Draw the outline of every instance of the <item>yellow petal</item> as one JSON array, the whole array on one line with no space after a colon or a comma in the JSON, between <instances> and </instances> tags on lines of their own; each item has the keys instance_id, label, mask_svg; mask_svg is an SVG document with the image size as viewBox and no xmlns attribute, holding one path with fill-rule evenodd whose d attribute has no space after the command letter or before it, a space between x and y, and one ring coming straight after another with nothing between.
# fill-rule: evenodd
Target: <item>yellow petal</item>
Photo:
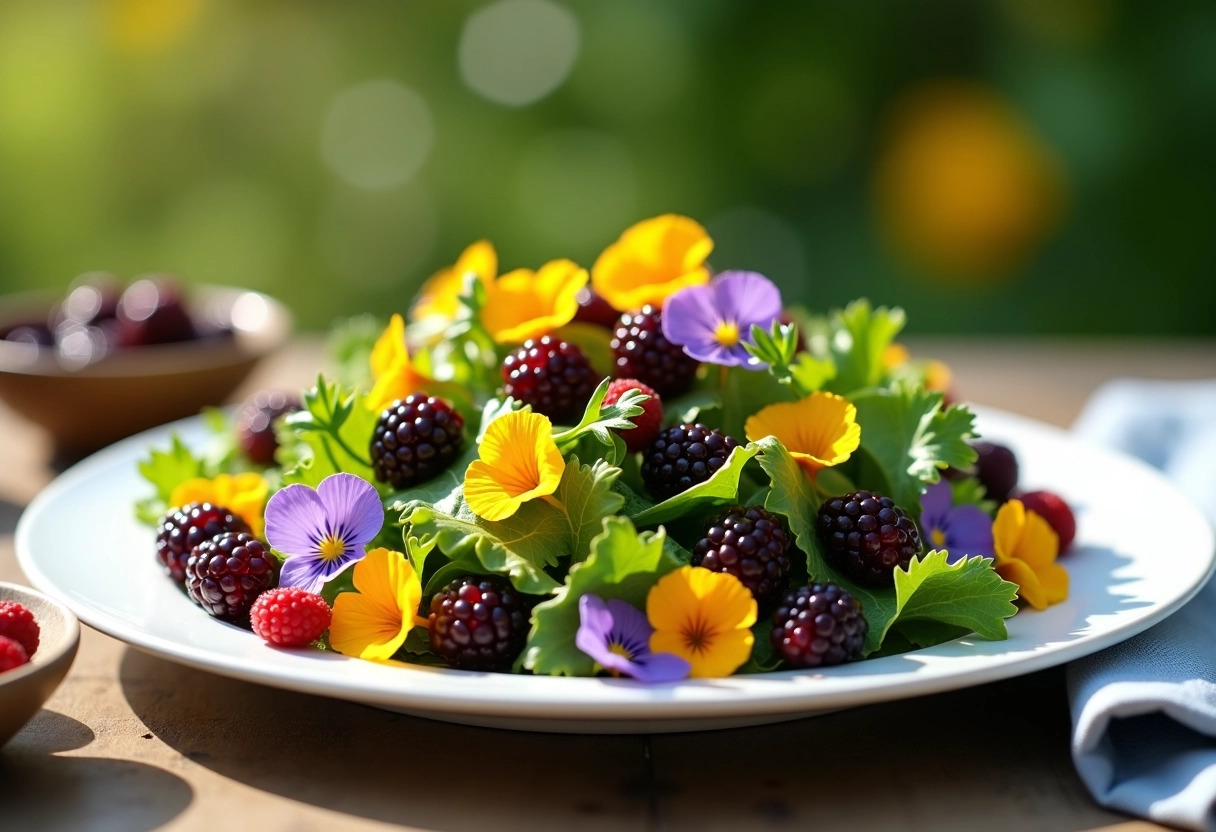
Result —
<instances>
[{"instance_id":1,"label":"yellow petal","mask_svg":"<svg viewBox=\"0 0 1216 832\"><path fill-rule=\"evenodd\" d=\"M374 345L370 358L372 373L375 382L366 400L366 405L371 411L379 412L396 400L402 399L424 387L429 380L414 369L406 343L404 322L400 314L394 314L385 330Z\"/></svg>"},{"instance_id":2,"label":"yellow petal","mask_svg":"<svg viewBox=\"0 0 1216 832\"><path fill-rule=\"evenodd\" d=\"M401 315L393 314L388 325L374 344L370 357L370 364L373 377L378 379L403 360L408 361L408 354L404 321Z\"/></svg>"},{"instance_id":3,"label":"yellow petal","mask_svg":"<svg viewBox=\"0 0 1216 832\"><path fill-rule=\"evenodd\" d=\"M648 593L646 607L647 617L652 627L659 631L678 631L690 616L695 615L700 600L688 575L694 567L683 567L669 573L658 580ZM702 569L701 573L709 570Z\"/></svg>"},{"instance_id":4,"label":"yellow petal","mask_svg":"<svg viewBox=\"0 0 1216 832\"><path fill-rule=\"evenodd\" d=\"M819 469L839 464L847 460L860 444L861 427L856 420L856 407L842 397L831 393L818 392L796 402L781 402L767 406L749 418L744 426L748 440L756 441L770 435L781 441L797 462L812 475Z\"/></svg>"},{"instance_id":5,"label":"yellow petal","mask_svg":"<svg viewBox=\"0 0 1216 832\"><path fill-rule=\"evenodd\" d=\"M1044 610L1050 603L1048 594L1044 589L1037 574L1024 562L1014 559L1008 559L996 565L995 570L1003 579L1018 585L1019 589L1019 597L1026 601L1031 607L1037 610Z\"/></svg>"},{"instance_id":6,"label":"yellow petal","mask_svg":"<svg viewBox=\"0 0 1216 832\"><path fill-rule=\"evenodd\" d=\"M570 322L578 310L577 294L588 282L587 272L570 260L557 260L546 263L537 273L527 269L517 269L502 276L487 287L486 300L481 316L482 322L493 338L499 343L520 343L532 338L538 338Z\"/></svg>"},{"instance_id":7,"label":"yellow petal","mask_svg":"<svg viewBox=\"0 0 1216 832\"><path fill-rule=\"evenodd\" d=\"M465 249L453 266L439 271L425 283L419 293L418 299L411 310L411 319L417 321L432 317L454 319L460 310L459 298L464 289L467 276L472 275L486 285L492 282L497 272L497 257L494 247L488 241L482 240L472 244Z\"/></svg>"},{"instance_id":8,"label":"yellow petal","mask_svg":"<svg viewBox=\"0 0 1216 832\"><path fill-rule=\"evenodd\" d=\"M484 519L497 521L512 516L524 502L555 492L565 469L565 462L553 439L551 422L542 415L527 411L517 411L501 416L489 425L479 447L479 459L471 463L465 474L464 495L470 510Z\"/></svg>"},{"instance_id":9,"label":"yellow petal","mask_svg":"<svg viewBox=\"0 0 1216 832\"><path fill-rule=\"evenodd\" d=\"M1000 507L993 523L993 533L995 558L998 563L1016 558L1026 521L1026 514L1024 506L1020 500L1013 499L1006 502Z\"/></svg>"},{"instance_id":10,"label":"yellow petal","mask_svg":"<svg viewBox=\"0 0 1216 832\"><path fill-rule=\"evenodd\" d=\"M752 594L733 576L686 565L666 575L651 588L647 598L647 618L654 630L650 643L652 651L673 653L690 661L693 676L705 678L729 675L749 659L753 642L750 626L756 622L757 606Z\"/></svg>"},{"instance_id":11,"label":"yellow petal","mask_svg":"<svg viewBox=\"0 0 1216 832\"><path fill-rule=\"evenodd\" d=\"M1059 544L1058 536L1045 519L1033 511L1025 510L1025 518L1022 536L1017 549L1017 557L1038 571L1055 562L1058 554Z\"/></svg>"},{"instance_id":12,"label":"yellow petal","mask_svg":"<svg viewBox=\"0 0 1216 832\"><path fill-rule=\"evenodd\" d=\"M1067 572L1062 566L1053 563L1045 566L1037 572L1041 584L1048 604L1058 603L1068 598L1069 588L1069 576Z\"/></svg>"},{"instance_id":13,"label":"yellow petal","mask_svg":"<svg viewBox=\"0 0 1216 832\"><path fill-rule=\"evenodd\" d=\"M170 495L170 505L175 508L198 502L207 502L227 508L247 523L255 536L261 537L264 523L264 509L268 494L268 485L260 474L248 472L236 475L221 474L213 479L195 478L179 484Z\"/></svg>"},{"instance_id":14,"label":"yellow petal","mask_svg":"<svg viewBox=\"0 0 1216 832\"><path fill-rule=\"evenodd\" d=\"M413 624L421 596L420 580L409 561L399 552L379 548L369 552L354 567L353 581L358 593L340 593L335 600L330 631L330 645L344 654L372 660L387 660L400 648Z\"/></svg>"},{"instance_id":15,"label":"yellow petal","mask_svg":"<svg viewBox=\"0 0 1216 832\"><path fill-rule=\"evenodd\" d=\"M683 288L707 283L710 275L705 262L713 248L713 242L704 228L694 220L680 215L668 214L641 221L625 231L617 241L606 248L592 268L593 289L617 309L627 311L639 309L646 304L660 306L666 298Z\"/></svg>"}]
</instances>

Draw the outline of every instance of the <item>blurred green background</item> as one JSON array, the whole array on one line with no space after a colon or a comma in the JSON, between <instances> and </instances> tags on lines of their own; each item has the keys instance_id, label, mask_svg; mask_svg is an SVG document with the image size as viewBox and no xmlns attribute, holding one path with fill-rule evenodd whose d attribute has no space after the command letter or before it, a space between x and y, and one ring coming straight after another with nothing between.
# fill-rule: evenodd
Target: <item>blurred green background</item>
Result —
<instances>
[{"instance_id":1,"label":"blurred green background","mask_svg":"<svg viewBox=\"0 0 1216 832\"><path fill-rule=\"evenodd\" d=\"M712 265L763 270L794 299L820 310L859 295L907 308L915 332L1216 333L1216 3L1094 0L912 0L865 3L764 3L745 0L530 0L338 3L297 0L14 0L0 3L0 290L64 286L81 271L175 271L190 280L253 286L287 299L303 328L322 329L338 314L405 309L418 284L476 238L494 241L504 270L562 256L589 266L601 249L637 219L673 210L704 221L717 243Z\"/></svg>"}]
</instances>

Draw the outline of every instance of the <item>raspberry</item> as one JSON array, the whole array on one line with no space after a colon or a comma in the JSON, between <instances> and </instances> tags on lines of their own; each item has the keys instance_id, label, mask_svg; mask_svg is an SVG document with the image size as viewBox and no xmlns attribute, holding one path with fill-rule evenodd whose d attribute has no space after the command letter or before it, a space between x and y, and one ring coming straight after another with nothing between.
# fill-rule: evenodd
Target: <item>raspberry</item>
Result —
<instances>
[{"instance_id":1,"label":"raspberry","mask_svg":"<svg viewBox=\"0 0 1216 832\"><path fill-rule=\"evenodd\" d=\"M787 587L791 565L789 557L790 539L778 518L758 506L731 509L709 524L705 536L695 544L691 559L692 565L735 576L751 591L757 602L761 616L768 615Z\"/></svg>"},{"instance_id":2,"label":"raspberry","mask_svg":"<svg viewBox=\"0 0 1216 832\"><path fill-rule=\"evenodd\" d=\"M610 382L604 404L615 404L626 391L636 389L650 397L641 404L644 413L631 418L635 428L618 432L624 441L628 451L632 453L644 450L657 436L661 428L663 417L663 407L658 393L648 386L634 379L616 379Z\"/></svg>"},{"instance_id":3,"label":"raspberry","mask_svg":"<svg viewBox=\"0 0 1216 832\"><path fill-rule=\"evenodd\" d=\"M28 658L33 656L39 647L40 637L40 628L31 611L19 603L12 601L0 601L0 636L6 637L19 643L24 650Z\"/></svg>"},{"instance_id":4,"label":"raspberry","mask_svg":"<svg viewBox=\"0 0 1216 832\"><path fill-rule=\"evenodd\" d=\"M615 377L636 379L650 386L665 397L675 396L687 390L694 380L698 362L686 354L681 347L668 341L662 332L660 311L648 305L637 312L623 314L616 325L611 345L615 358Z\"/></svg>"},{"instance_id":5,"label":"raspberry","mask_svg":"<svg viewBox=\"0 0 1216 832\"><path fill-rule=\"evenodd\" d=\"M526 341L521 348L506 357L501 369L506 393L557 423L576 422L582 414L600 378L578 346L545 335L541 339Z\"/></svg>"},{"instance_id":6,"label":"raspberry","mask_svg":"<svg viewBox=\"0 0 1216 832\"><path fill-rule=\"evenodd\" d=\"M250 608L260 594L273 586L276 580L274 560L262 542L245 533L225 533L199 544L194 550L187 563L185 584L190 597L210 615L225 620L244 624L248 618Z\"/></svg>"},{"instance_id":7,"label":"raspberry","mask_svg":"<svg viewBox=\"0 0 1216 832\"><path fill-rule=\"evenodd\" d=\"M859 659L869 627L860 603L835 583L816 583L793 590L783 598L773 616L773 627L770 634L772 646L787 664L800 668L835 665Z\"/></svg>"},{"instance_id":8,"label":"raspberry","mask_svg":"<svg viewBox=\"0 0 1216 832\"><path fill-rule=\"evenodd\" d=\"M270 644L285 647L296 647L308 645L319 638L330 625L332 614L329 606L321 596L297 587L282 587L267 590L259 595L250 610L251 624L254 633Z\"/></svg>"},{"instance_id":9,"label":"raspberry","mask_svg":"<svg viewBox=\"0 0 1216 832\"><path fill-rule=\"evenodd\" d=\"M29 655L19 641L0 635L0 674L26 664L29 660Z\"/></svg>"},{"instance_id":10,"label":"raspberry","mask_svg":"<svg viewBox=\"0 0 1216 832\"><path fill-rule=\"evenodd\" d=\"M829 499L821 506L818 516L818 537L825 547L825 554L830 563L857 582L875 586L890 586L893 582L893 573L896 568L906 567L909 561L921 553L921 544L916 525L890 498L864 490Z\"/></svg>"},{"instance_id":11,"label":"raspberry","mask_svg":"<svg viewBox=\"0 0 1216 832\"><path fill-rule=\"evenodd\" d=\"M205 502L189 504L172 510L162 517L157 529L156 546L157 559L171 579L180 586L184 586L187 562L194 548L200 544L218 535L228 532L251 534L251 530L245 521L226 508Z\"/></svg>"},{"instance_id":12,"label":"raspberry","mask_svg":"<svg viewBox=\"0 0 1216 832\"><path fill-rule=\"evenodd\" d=\"M402 489L427 481L446 469L459 454L464 444L464 418L445 401L419 392L394 402L380 414L372 435L370 451L376 481L390 483L395 489Z\"/></svg>"},{"instance_id":13,"label":"raspberry","mask_svg":"<svg viewBox=\"0 0 1216 832\"><path fill-rule=\"evenodd\" d=\"M1064 553L1072 543L1076 535L1076 521L1070 506L1058 495L1052 492L1040 490L1023 494L1018 497L1026 509L1034 512L1044 518L1056 533L1059 539L1059 553Z\"/></svg>"},{"instance_id":14,"label":"raspberry","mask_svg":"<svg viewBox=\"0 0 1216 832\"><path fill-rule=\"evenodd\" d=\"M668 428L660 432L646 450L641 469L641 476L649 492L658 500L664 500L682 492L706 480L724 464L730 453L739 443L734 439L697 422Z\"/></svg>"},{"instance_id":15,"label":"raspberry","mask_svg":"<svg viewBox=\"0 0 1216 832\"><path fill-rule=\"evenodd\" d=\"M610 330L615 326L620 314L608 301L588 287L583 287L576 296L578 308L574 318L575 321L595 325Z\"/></svg>"},{"instance_id":16,"label":"raspberry","mask_svg":"<svg viewBox=\"0 0 1216 832\"><path fill-rule=\"evenodd\" d=\"M971 446L979 453L975 464L977 477L985 489L987 497L1000 503L1007 501L1017 485L1019 476L1018 462L1013 452L1005 446L989 442L976 442Z\"/></svg>"},{"instance_id":17,"label":"raspberry","mask_svg":"<svg viewBox=\"0 0 1216 832\"><path fill-rule=\"evenodd\" d=\"M281 416L301 410L303 405L298 397L277 391L264 390L256 393L244 402L238 414L236 421L239 445L245 456L257 465L272 465L278 445L274 424Z\"/></svg>"},{"instance_id":18,"label":"raspberry","mask_svg":"<svg viewBox=\"0 0 1216 832\"><path fill-rule=\"evenodd\" d=\"M454 580L431 598L429 620L431 649L451 666L460 669L490 671L507 671L523 648L528 632L530 611L523 597L504 579L484 576L468 576Z\"/></svg>"}]
</instances>

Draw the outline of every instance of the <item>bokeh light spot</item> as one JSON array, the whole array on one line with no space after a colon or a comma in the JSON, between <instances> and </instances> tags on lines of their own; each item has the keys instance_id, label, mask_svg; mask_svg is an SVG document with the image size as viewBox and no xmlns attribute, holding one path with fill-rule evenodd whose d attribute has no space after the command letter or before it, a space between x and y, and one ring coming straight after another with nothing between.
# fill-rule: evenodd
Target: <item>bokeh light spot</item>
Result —
<instances>
[{"instance_id":1,"label":"bokeh light spot","mask_svg":"<svg viewBox=\"0 0 1216 832\"><path fill-rule=\"evenodd\" d=\"M560 86L570 73L579 52L580 36L578 21L567 9L548 0L501 0L470 15L464 26L459 43L458 58L461 75L471 88L488 99L507 106L523 106L540 100Z\"/></svg>"},{"instance_id":2,"label":"bokeh light spot","mask_svg":"<svg viewBox=\"0 0 1216 832\"><path fill-rule=\"evenodd\" d=\"M557 247L553 256L567 256L574 251L593 248L613 239L620 230L634 221L638 186L636 166L628 148L614 136L603 132L579 129L555 131L542 135L525 148L516 173L515 194L518 211L545 244Z\"/></svg>"},{"instance_id":3,"label":"bokeh light spot","mask_svg":"<svg viewBox=\"0 0 1216 832\"><path fill-rule=\"evenodd\" d=\"M415 176L430 154L434 140L434 126L429 107L421 96L405 85L390 79L378 79L360 83L341 92L333 99L325 118L322 134L322 152L325 162L344 182L368 190L383 190L403 186Z\"/></svg>"}]
</instances>

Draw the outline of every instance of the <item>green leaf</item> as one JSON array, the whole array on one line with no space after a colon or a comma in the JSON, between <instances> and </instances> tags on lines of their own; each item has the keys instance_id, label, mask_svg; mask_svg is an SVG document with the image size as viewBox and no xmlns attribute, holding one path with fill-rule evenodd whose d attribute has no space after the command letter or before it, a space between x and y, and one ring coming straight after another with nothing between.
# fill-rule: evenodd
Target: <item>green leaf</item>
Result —
<instances>
[{"instance_id":1,"label":"green leaf","mask_svg":"<svg viewBox=\"0 0 1216 832\"><path fill-rule=\"evenodd\" d=\"M749 443L735 448L728 457L726 463L708 479L675 496L646 508L631 516L634 523L640 526L651 526L670 521L685 515L697 508L735 503L739 500L740 482L744 467L760 451L761 443Z\"/></svg>"},{"instance_id":2,"label":"green leaf","mask_svg":"<svg viewBox=\"0 0 1216 832\"><path fill-rule=\"evenodd\" d=\"M301 483L315 488L326 476L341 472L351 473L373 483L383 492L386 487L377 483L368 458L368 449L378 414L367 406L365 396L329 382L319 375L316 386L304 393L304 409L283 419L284 429L277 434L294 447L286 455L295 455L299 460L282 475L284 484Z\"/></svg>"},{"instance_id":3,"label":"green leaf","mask_svg":"<svg viewBox=\"0 0 1216 832\"><path fill-rule=\"evenodd\" d=\"M624 503L624 497L611 489L621 474L622 470L601 459L588 466L581 465L575 456L568 463L558 488L553 496L564 508L570 529L569 550L573 564L583 560L590 554L592 540L601 532L603 518L616 514Z\"/></svg>"},{"instance_id":4,"label":"green leaf","mask_svg":"<svg viewBox=\"0 0 1216 832\"><path fill-rule=\"evenodd\" d=\"M827 386L830 390L846 396L857 391L879 385L885 375L884 352L905 325L905 315L901 309L880 307L873 310L868 300L860 299L851 303L842 311L836 312L832 317L828 348L836 369L836 375Z\"/></svg>"},{"instance_id":5,"label":"green leaf","mask_svg":"<svg viewBox=\"0 0 1216 832\"><path fill-rule=\"evenodd\" d=\"M627 518L615 516L602 519L602 532L593 539L590 554L585 561L572 567L564 584L552 598L538 605L533 611L533 624L521 661L522 666L538 674L580 676L594 675L596 669L594 661L575 646L574 639L580 623L578 601L584 594L594 594L605 599L620 599L644 611L647 594L658 578L680 566L682 562L670 552L664 529L639 533Z\"/></svg>"},{"instance_id":6,"label":"green leaf","mask_svg":"<svg viewBox=\"0 0 1216 832\"><path fill-rule=\"evenodd\" d=\"M789 372L793 383L804 397L820 390L836 376L836 365L830 358L818 358L806 353L800 353L790 367Z\"/></svg>"},{"instance_id":7,"label":"green leaf","mask_svg":"<svg viewBox=\"0 0 1216 832\"><path fill-rule=\"evenodd\" d=\"M767 403L797 401L799 394L788 385L782 383L770 373L733 366L726 373L724 386L721 392L722 414L718 424L708 423L711 427L717 427L724 433L741 441L745 440L745 421Z\"/></svg>"},{"instance_id":8,"label":"green leaf","mask_svg":"<svg viewBox=\"0 0 1216 832\"><path fill-rule=\"evenodd\" d=\"M592 437L611 452L617 447L614 431L636 429L630 418L643 414L642 402L651 398L636 388L628 390L613 404L605 405L604 401L611 380L605 377L593 393L578 424L553 436L554 440L563 455L571 453L583 438Z\"/></svg>"},{"instance_id":9,"label":"green leaf","mask_svg":"<svg viewBox=\"0 0 1216 832\"><path fill-rule=\"evenodd\" d=\"M184 481L207 475L204 460L193 453L182 441L175 432L170 438L170 448L166 451L152 448L148 458L137 463L139 472L156 490L156 498L166 505L174 489Z\"/></svg>"},{"instance_id":10,"label":"green leaf","mask_svg":"<svg viewBox=\"0 0 1216 832\"><path fill-rule=\"evenodd\" d=\"M996 501L987 498L985 488L978 478L969 476L956 479L950 482L952 494L952 504L956 506L961 505L974 505L978 507L990 516L994 516L997 506Z\"/></svg>"},{"instance_id":11,"label":"green leaf","mask_svg":"<svg viewBox=\"0 0 1216 832\"><path fill-rule=\"evenodd\" d=\"M758 622L752 629L754 638L752 653L748 661L736 672L742 674L770 672L779 668L782 662L781 658L773 647L770 639L770 635L773 625L771 618Z\"/></svg>"},{"instance_id":12,"label":"green leaf","mask_svg":"<svg viewBox=\"0 0 1216 832\"><path fill-rule=\"evenodd\" d=\"M911 562L907 571L897 569L894 576L897 602L897 614L893 624L912 622L933 622L952 626L992 640L1008 638L1004 620L1014 615L1018 608L1012 603L1018 592L1017 585L1003 580L995 571L991 559L976 557L961 559L953 564L947 564L947 553L943 550L931 552Z\"/></svg>"},{"instance_id":13,"label":"green leaf","mask_svg":"<svg viewBox=\"0 0 1216 832\"><path fill-rule=\"evenodd\" d=\"M857 410L857 420L862 425L861 446L882 472L891 498L907 511L919 515L919 500L928 485L940 480L940 469L949 466L964 468L976 460L976 453L966 440L974 435L974 415L964 406L957 405L942 410L943 394L918 388L900 386L890 391L870 391L851 399Z\"/></svg>"}]
</instances>

